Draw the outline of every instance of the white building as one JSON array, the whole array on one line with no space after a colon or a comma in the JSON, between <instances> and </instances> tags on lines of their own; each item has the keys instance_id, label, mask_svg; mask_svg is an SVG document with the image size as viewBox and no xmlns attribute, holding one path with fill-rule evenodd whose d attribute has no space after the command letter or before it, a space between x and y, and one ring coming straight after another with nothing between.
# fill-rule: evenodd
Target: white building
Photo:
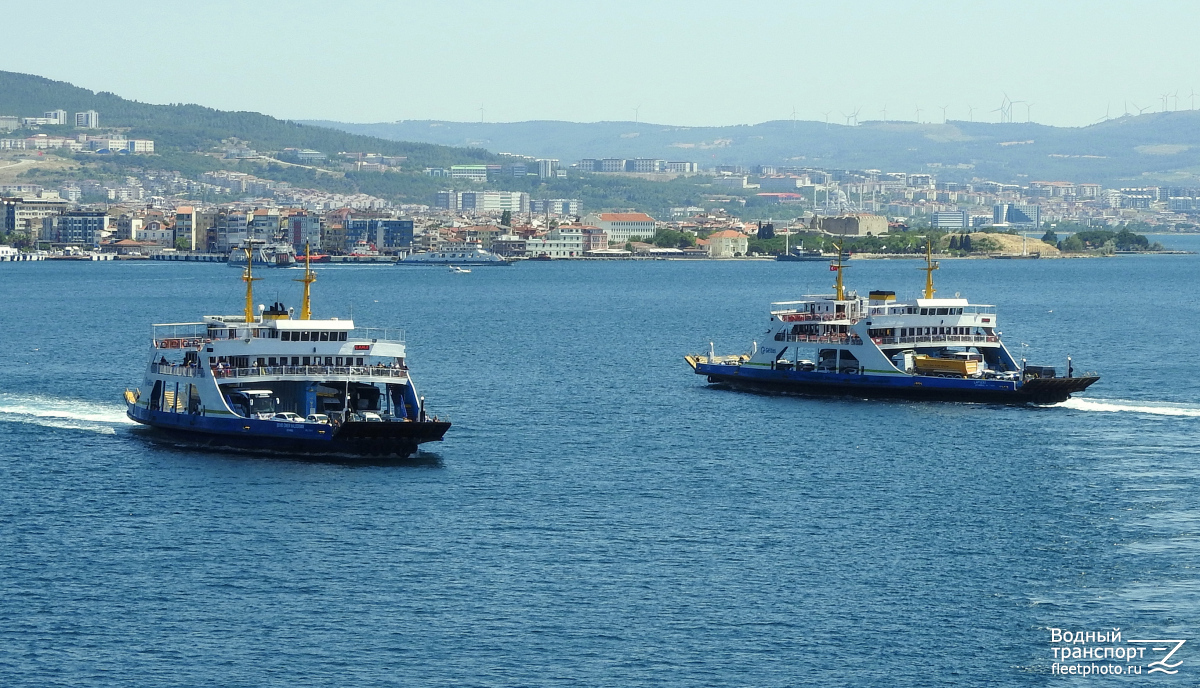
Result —
<instances>
[{"instance_id":1,"label":"white building","mask_svg":"<svg viewBox=\"0 0 1200 688\"><path fill-rule=\"evenodd\" d=\"M97 112L93 110L89 110L84 112L75 113L75 127L80 128L99 128L99 117Z\"/></svg>"},{"instance_id":2,"label":"white building","mask_svg":"<svg viewBox=\"0 0 1200 688\"><path fill-rule=\"evenodd\" d=\"M585 249L582 229L577 226L561 226L550 231L545 238L529 238L526 243L526 254L530 257L547 256L551 258L567 258L582 257Z\"/></svg>"},{"instance_id":3,"label":"white building","mask_svg":"<svg viewBox=\"0 0 1200 688\"><path fill-rule=\"evenodd\" d=\"M584 218L584 224L592 225L604 230L608 237L609 241L622 244L627 243L633 237L647 239L654 236L656 232L655 219L646 213L606 213L590 214Z\"/></svg>"},{"instance_id":4,"label":"white building","mask_svg":"<svg viewBox=\"0 0 1200 688\"><path fill-rule=\"evenodd\" d=\"M722 230L712 234L707 238L710 258L729 258L746 255L748 248L748 236L734 230Z\"/></svg>"}]
</instances>

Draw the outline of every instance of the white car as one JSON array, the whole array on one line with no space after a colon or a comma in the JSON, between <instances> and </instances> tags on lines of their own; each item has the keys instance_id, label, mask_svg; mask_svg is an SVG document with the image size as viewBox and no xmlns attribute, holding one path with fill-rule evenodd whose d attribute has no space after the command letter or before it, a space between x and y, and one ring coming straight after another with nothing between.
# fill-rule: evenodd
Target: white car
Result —
<instances>
[{"instance_id":1,"label":"white car","mask_svg":"<svg viewBox=\"0 0 1200 688\"><path fill-rule=\"evenodd\" d=\"M372 412L362 412L363 422L377 422L381 423L384 422L380 416L376 413Z\"/></svg>"},{"instance_id":2,"label":"white car","mask_svg":"<svg viewBox=\"0 0 1200 688\"><path fill-rule=\"evenodd\" d=\"M281 412L276 414L271 418L276 421L289 422L296 423L305 421L297 414L292 412Z\"/></svg>"},{"instance_id":3,"label":"white car","mask_svg":"<svg viewBox=\"0 0 1200 688\"><path fill-rule=\"evenodd\" d=\"M305 422L310 423L330 424L330 418L325 414L310 414L305 418Z\"/></svg>"}]
</instances>

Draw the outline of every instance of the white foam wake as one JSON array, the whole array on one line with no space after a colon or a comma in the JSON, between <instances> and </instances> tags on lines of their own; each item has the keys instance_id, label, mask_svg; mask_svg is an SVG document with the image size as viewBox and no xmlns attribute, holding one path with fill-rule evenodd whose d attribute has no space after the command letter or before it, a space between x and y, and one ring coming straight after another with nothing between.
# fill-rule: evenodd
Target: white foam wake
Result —
<instances>
[{"instance_id":1,"label":"white foam wake","mask_svg":"<svg viewBox=\"0 0 1200 688\"><path fill-rule=\"evenodd\" d=\"M1200 417L1200 406L1195 405L1164 402L1136 401L1072 398L1064 402L1054 405L1054 407L1083 411L1102 412L1123 412L1182 417Z\"/></svg>"},{"instance_id":2,"label":"white foam wake","mask_svg":"<svg viewBox=\"0 0 1200 688\"><path fill-rule=\"evenodd\" d=\"M30 423L49 427L86 430L106 434L114 434L116 427L133 424L125 414L123 406L116 404L107 404L58 398L0 393L0 422Z\"/></svg>"}]
</instances>

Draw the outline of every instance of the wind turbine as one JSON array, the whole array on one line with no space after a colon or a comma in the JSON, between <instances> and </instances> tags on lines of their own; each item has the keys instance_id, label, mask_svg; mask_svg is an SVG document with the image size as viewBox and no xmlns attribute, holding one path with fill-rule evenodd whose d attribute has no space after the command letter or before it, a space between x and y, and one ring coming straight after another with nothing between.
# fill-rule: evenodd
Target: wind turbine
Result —
<instances>
[{"instance_id":1,"label":"wind turbine","mask_svg":"<svg viewBox=\"0 0 1200 688\"><path fill-rule=\"evenodd\" d=\"M1129 116L1128 100L1124 101L1123 100L1124 110L1124 115L1122 115L1126 117Z\"/></svg>"},{"instance_id":2,"label":"wind turbine","mask_svg":"<svg viewBox=\"0 0 1200 688\"><path fill-rule=\"evenodd\" d=\"M1162 112L1167 112L1167 106L1168 102L1169 94L1165 93L1160 95L1162 102Z\"/></svg>"},{"instance_id":3,"label":"wind turbine","mask_svg":"<svg viewBox=\"0 0 1200 688\"><path fill-rule=\"evenodd\" d=\"M633 108L633 109L635 116L635 120L634 118L635 125L638 123L639 119L639 113L641 105L639 103L639 105Z\"/></svg>"},{"instance_id":4,"label":"wind turbine","mask_svg":"<svg viewBox=\"0 0 1200 688\"><path fill-rule=\"evenodd\" d=\"M1097 120L1097 122L1106 121L1110 120L1110 105L1106 105L1106 112L1102 119Z\"/></svg>"},{"instance_id":5,"label":"wind turbine","mask_svg":"<svg viewBox=\"0 0 1200 688\"><path fill-rule=\"evenodd\" d=\"M885 103L881 111L881 115L884 122L888 121L887 118L887 107ZM1193 99L1194 101L1194 96Z\"/></svg>"},{"instance_id":6,"label":"wind turbine","mask_svg":"<svg viewBox=\"0 0 1200 688\"><path fill-rule=\"evenodd\" d=\"M988 111L994 113L999 113L1000 123L1004 123L1004 110L1003 105L1001 107Z\"/></svg>"},{"instance_id":7,"label":"wind turbine","mask_svg":"<svg viewBox=\"0 0 1200 688\"><path fill-rule=\"evenodd\" d=\"M484 123L484 105L482 102L481 105L479 109L481 118L480 120L481 124Z\"/></svg>"},{"instance_id":8,"label":"wind turbine","mask_svg":"<svg viewBox=\"0 0 1200 688\"><path fill-rule=\"evenodd\" d=\"M829 115L830 115L832 111L826 111L822 114L824 114L825 122L828 129L829 123Z\"/></svg>"},{"instance_id":9,"label":"wind turbine","mask_svg":"<svg viewBox=\"0 0 1200 688\"><path fill-rule=\"evenodd\" d=\"M1174 101L1172 111L1178 111L1178 90L1171 95Z\"/></svg>"},{"instance_id":10,"label":"wind turbine","mask_svg":"<svg viewBox=\"0 0 1200 688\"><path fill-rule=\"evenodd\" d=\"M859 122L858 121L858 116L861 111L862 107L858 105L852 114L854 121L854 126L858 126Z\"/></svg>"},{"instance_id":11,"label":"wind turbine","mask_svg":"<svg viewBox=\"0 0 1200 688\"><path fill-rule=\"evenodd\" d=\"M1134 108L1138 110L1138 116L1142 115L1145 111L1145 110L1150 109L1150 106L1142 107L1138 106L1135 101L1133 103Z\"/></svg>"},{"instance_id":12,"label":"wind turbine","mask_svg":"<svg viewBox=\"0 0 1200 688\"><path fill-rule=\"evenodd\" d=\"M1025 102L1026 108L1026 113L1027 117L1026 121L1028 124L1031 120L1030 113L1032 107L1033 107L1034 103L1030 102Z\"/></svg>"},{"instance_id":13,"label":"wind turbine","mask_svg":"<svg viewBox=\"0 0 1200 688\"><path fill-rule=\"evenodd\" d=\"M796 126L796 122L797 112L795 107L794 105L792 111L791 115L793 127L793 131L794 130Z\"/></svg>"},{"instance_id":14,"label":"wind turbine","mask_svg":"<svg viewBox=\"0 0 1200 688\"><path fill-rule=\"evenodd\" d=\"M969 104L968 103L969 119L972 123L973 121L973 113L974 107Z\"/></svg>"},{"instance_id":15,"label":"wind turbine","mask_svg":"<svg viewBox=\"0 0 1200 688\"><path fill-rule=\"evenodd\" d=\"M844 113L840 113L844 117L845 117L847 127L851 126L850 121L851 123L852 114L848 114L843 112Z\"/></svg>"},{"instance_id":16,"label":"wind turbine","mask_svg":"<svg viewBox=\"0 0 1200 688\"><path fill-rule=\"evenodd\" d=\"M946 114L948 106L944 105L943 106L939 106L943 113L943 124L947 123L947 119Z\"/></svg>"},{"instance_id":17,"label":"wind turbine","mask_svg":"<svg viewBox=\"0 0 1200 688\"><path fill-rule=\"evenodd\" d=\"M1195 99L1198 94L1192 89L1190 96L1191 105L1190 109L1195 110Z\"/></svg>"},{"instance_id":18,"label":"wind turbine","mask_svg":"<svg viewBox=\"0 0 1200 688\"><path fill-rule=\"evenodd\" d=\"M916 112L916 117L917 123L920 123L921 119L921 114L922 110L919 105L915 108Z\"/></svg>"}]
</instances>

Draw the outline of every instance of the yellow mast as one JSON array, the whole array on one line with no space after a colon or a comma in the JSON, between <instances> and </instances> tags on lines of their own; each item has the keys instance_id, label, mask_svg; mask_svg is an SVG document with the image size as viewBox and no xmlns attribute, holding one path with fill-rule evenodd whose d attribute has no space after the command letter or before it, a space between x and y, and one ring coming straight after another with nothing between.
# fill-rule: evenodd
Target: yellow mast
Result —
<instances>
[{"instance_id":1,"label":"yellow mast","mask_svg":"<svg viewBox=\"0 0 1200 688\"><path fill-rule=\"evenodd\" d=\"M935 288L934 290L932 274L936 270L940 268L937 262L932 261L931 250L931 239L927 238L927 254L926 258L927 264L925 268L919 268L927 272L924 298L929 299L934 298Z\"/></svg>"},{"instance_id":2,"label":"yellow mast","mask_svg":"<svg viewBox=\"0 0 1200 688\"><path fill-rule=\"evenodd\" d=\"M310 262L310 246L306 241L305 264L305 273L304 278L292 280L304 283L302 304L300 316L299 320L311 320L310 291L311 284L316 281L316 275L311 271Z\"/></svg>"},{"instance_id":3,"label":"yellow mast","mask_svg":"<svg viewBox=\"0 0 1200 688\"><path fill-rule=\"evenodd\" d=\"M253 292L252 282L261 279L252 277L253 247L253 242L245 249L247 257L247 265L244 271L242 278L246 283L246 289L244 319L247 324L254 322L254 315Z\"/></svg>"},{"instance_id":4,"label":"yellow mast","mask_svg":"<svg viewBox=\"0 0 1200 688\"><path fill-rule=\"evenodd\" d=\"M836 295L836 300L844 300L843 270L849 266L844 266L842 261L843 255L842 245L835 243L834 245L838 252L837 262L829 266L837 272L835 285Z\"/></svg>"}]
</instances>

